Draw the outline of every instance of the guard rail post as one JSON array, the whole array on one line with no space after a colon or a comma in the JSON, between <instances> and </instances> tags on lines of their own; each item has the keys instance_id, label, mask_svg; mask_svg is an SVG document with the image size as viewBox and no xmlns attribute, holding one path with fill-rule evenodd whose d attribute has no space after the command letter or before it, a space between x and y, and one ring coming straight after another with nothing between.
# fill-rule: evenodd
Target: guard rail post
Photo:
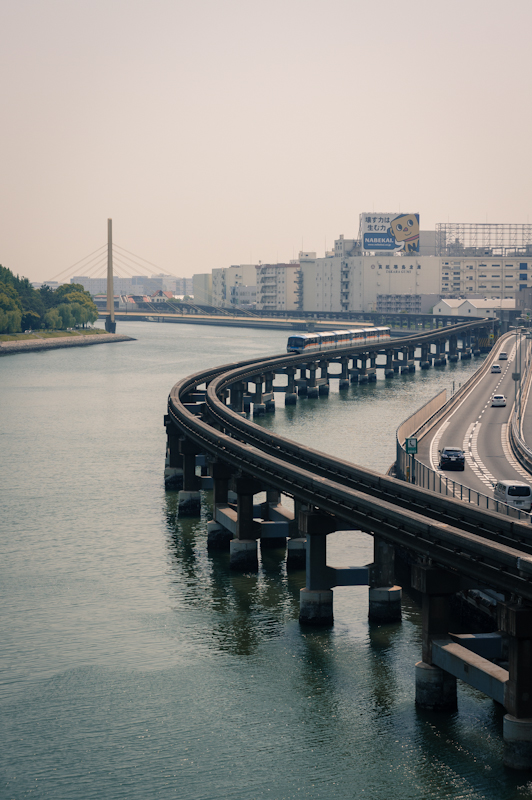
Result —
<instances>
[{"instance_id":1,"label":"guard rail post","mask_svg":"<svg viewBox=\"0 0 532 800\"><path fill-rule=\"evenodd\" d=\"M167 453L164 474L165 488L179 490L183 488L183 461L179 446L180 437L178 432L174 425L170 422L170 418L166 415L165 422L167 434Z\"/></svg>"},{"instance_id":2,"label":"guard rail post","mask_svg":"<svg viewBox=\"0 0 532 800\"><path fill-rule=\"evenodd\" d=\"M306 587L300 590L300 610L299 623L317 626L329 626L333 624L333 603L332 578L326 562L326 535L336 530L335 518L319 512L301 511L299 525L301 531L305 534L307 539L306 554Z\"/></svg>"},{"instance_id":3,"label":"guard rail post","mask_svg":"<svg viewBox=\"0 0 532 800\"><path fill-rule=\"evenodd\" d=\"M515 769L532 770L532 607L512 603L499 603L497 609L497 618L499 630L508 636L509 662L509 679L505 687L504 705L507 712L503 720L504 764Z\"/></svg>"},{"instance_id":4,"label":"guard rail post","mask_svg":"<svg viewBox=\"0 0 532 800\"><path fill-rule=\"evenodd\" d=\"M306 550L307 542L306 535L301 531L300 524L300 512L304 510L307 511L309 507L298 500L294 500L294 515L298 529L298 534L295 538L289 537L287 544L287 569L297 570L304 569L306 565Z\"/></svg>"},{"instance_id":5,"label":"guard rail post","mask_svg":"<svg viewBox=\"0 0 532 800\"><path fill-rule=\"evenodd\" d=\"M196 456L200 451L195 443L188 439L182 437L179 444L180 451L183 458L183 489L179 491L178 502L179 516L200 516L201 504L201 498L199 490L199 480L196 474Z\"/></svg>"},{"instance_id":6,"label":"guard rail post","mask_svg":"<svg viewBox=\"0 0 532 800\"><path fill-rule=\"evenodd\" d=\"M237 510L236 537L230 541L230 568L235 570L258 571L258 563L257 540L260 531L254 521L253 497L261 488L253 478L248 476L243 476L235 479L235 488L237 495Z\"/></svg>"},{"instance_id":7,"label":"guard rail post","mask_svg":"<svg viewBox=\"0 0 532 800\"><path fill-rule=\"evenodd\" d=\"M216 506L221 505L227 506L228 501L228 491L229 481L232 475L232 470L226 463L219 461L210 462L209 471L213 481L213 505L214 517L216 517ZM230 542L233 537L233 533L214 519L207 522L207 546L208 550L219 550L228 551L230 548Z\"/></svg>"},{"instance_id":8,"label":"guard rail post","mask_svg":"<svg viewBox=\"0 0 532 800\"><path fill-rule=\"evenodd\" d=\"M412 569L412 587L422 593L422 661L415 664L416 684L416 704L422 708L440 711L454 711L457 707L456 678L442 669L432 664L432 637L447 636L450 628L450 606L449 597L460 590L460 579L458 575L424 565L414 565Z\"/></svg>"},{"instance_id":9,"label":"guard rail post","mask_svg":"<svg viewBox=\"0 0 532 800\"><path fill-rule=\"evenodd\" d=\"M402 590L400 586L395 585L395 546L386 542L381 536L374 535L374 562L370 571L369 606L368 617L371 622L396 622L401 620L401 604Z\"/></svg>"}]
</instances>

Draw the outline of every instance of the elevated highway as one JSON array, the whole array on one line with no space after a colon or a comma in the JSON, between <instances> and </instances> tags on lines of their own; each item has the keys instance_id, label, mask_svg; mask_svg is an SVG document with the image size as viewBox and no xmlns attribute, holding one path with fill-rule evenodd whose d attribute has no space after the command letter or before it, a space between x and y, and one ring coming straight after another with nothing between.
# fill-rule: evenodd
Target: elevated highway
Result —
<instances>
[{"instance_id":1,"label":"elevated highway","mask_svg":"<svg viewBox=\"0 0 532 800\"><path fill-rule=\"evenodd\" d=\"M466 392L461 396L459 401L419 440L417 461L445 479L451 479L487 497L491 497L496 480L508 480L520 482L531 482L531 476L515 456L510 443L510 422L515 406L515 399L520 397L521 382L516 377L522 373L524 382L524 366L528 358L529 341L508 333L497 342L497 346L485 361ZM465 452L465 470L457 473L439 469L439 451L446 446L458 446ZM503 394L506 398L506 407L492 407L493 394ZM417 477L421 484L430 485L429 480L423 480L423 473L417 469ZM492 366L499 364L501 373L492 373ZM507 353L507 359L498 359L501 352Z\"/></svg>"},{"instance_id":2,"label":"elevated highway","mask_svg":"<svg viewBox=\"0 0 532 800\"><path fill-rule=\"evenodd\" d=\"M255 383L255 399L262 400L263 387L274 383L274 376L288 376L288 392L291 372L301 366L301 356L281 355L258 361L244 361L193 375L176 384L171 391L165 420L168 436L168 466L182 474L181 510L193 508L199 481L195 467L197 454L207 454L214 483L214 518L210 528L210 542L229 541L232 568L248 570L257 567L257 542L287 540L305 551L306 586L301 593L301 622L307 624L331 624L334 586L363 585L370 586L370 618L382 621L397 618L400 589L395 584L393 561L394 546L410 552L413 565L413 584L423 596L423 658L416 667L416 697L419 704L432 709L456 706L456 677L461 677L503 703L508 713L505 723L506 764L532 768L532 741L528 740L527 720L532 717L532 530L531 525L332 458L266 431L242 415L243 386ZM454 639L449 632L449 597L461 589L488 585L502 594L498 617L500 633L495 648L500 657L503 638L511 651L507 669L493 664L479 639ZM332 568L326 564L326 536L334 530L364 531L374 536L374 563L358 567ZM291 518L278 504L279 492L294 498L296 514ZM413 336L406 347L426 347L434 333ZM258 508L252 499L258 492L267 491L267 502ZM336 357L365 355L350 351L334 353ZM237 500L232 503L228 490L231 481Z\"/></svg>"}]
</instances>

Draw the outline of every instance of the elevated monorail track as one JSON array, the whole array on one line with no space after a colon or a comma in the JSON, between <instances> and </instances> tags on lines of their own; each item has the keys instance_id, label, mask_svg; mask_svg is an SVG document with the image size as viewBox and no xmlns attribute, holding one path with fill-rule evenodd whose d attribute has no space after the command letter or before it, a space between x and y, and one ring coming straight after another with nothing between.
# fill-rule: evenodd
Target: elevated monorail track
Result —
<instances>
[{"instance_id":1,"label":"elevated monorail track","mask_svg":"<svg viewBox=\"0 0 532 800\"><path fill-rule=\"evenodd\" d=\"M198 373L177 383L171 391L168 406L168 422L177 429L180 436L193 442L200 451L260 481L262 485L274 488L335 518L338 529L361 530L378 535L387 541L478 584L490 586L509 595L532 601L532 533L528 525L431 492L334 458L271 433L231 410L225 403L226 390L236 383L249 380L264 373L280 373L305 361L301 355L280 355L264 359L240 362ZM436 331L409 337L400 343L416 347L435 338ZM339 356L365 349L351 347L334 353ZM453 335L469 329L471 325L461 325L452 328ZM204 395L197 393L205 385ZM382 351L382 343L375 346Z\"/></svg>"}]
</instances>

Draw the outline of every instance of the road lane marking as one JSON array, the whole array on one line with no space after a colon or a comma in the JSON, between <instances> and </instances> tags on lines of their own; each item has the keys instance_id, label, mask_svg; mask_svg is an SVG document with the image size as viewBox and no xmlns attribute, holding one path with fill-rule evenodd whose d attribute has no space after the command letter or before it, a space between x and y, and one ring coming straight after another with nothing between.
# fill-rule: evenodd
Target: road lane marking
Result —
<instances>
[{"instance_id":1,"label":"road lane marking","mask_svg":"<svg viewBox=\"0 0 532 800\"><path fill-rule=\"evenodd\" d=\"M519 475L525 479L525 482L530 483L530 474L524 470L520 463L515 458L511 449L508 432L508 424L504 423L501 427L501 443L504 454L507 461Z\"/></svg>"},{"instance_id":2,"label":"road lane marking","mask_svg":"<svg viewBox=\"0 0 532 800\"><path fill-rule=\"evenodd\" d=\"M463 446L466 462L478 479L491 489L495 482L495 478L486 467L480 458L478 451L478 438L482 423L478 420L468 427L464 441Z\"/></svg>"}]
</instances>

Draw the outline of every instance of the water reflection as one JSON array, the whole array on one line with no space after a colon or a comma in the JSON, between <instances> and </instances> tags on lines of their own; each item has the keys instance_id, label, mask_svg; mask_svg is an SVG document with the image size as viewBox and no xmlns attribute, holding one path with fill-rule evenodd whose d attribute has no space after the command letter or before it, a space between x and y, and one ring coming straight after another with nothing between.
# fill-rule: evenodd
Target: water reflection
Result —
<instances>
[{"instance_id":1,"label":"water reflection","mask_svg":"<svg viewBox=\"0 0 532 800\"><path fill-rule=\"evenodd\" d=\"M212 494L202 492L201 519L179 518L177 510L178 492L167 492L165 500L165 516L168 534L168 550L180 606L212 610L212 646L235 655L250 655L256 651L261 643L268 639L281 636L287 621L297 619L299 612L299 592L305 581L304 572L287 574L285 562L285 548L266 549L262 555L258 573L234 573L229 569L229 553L207 553L207 521L212 518Z\"/></svg>"}]
</instances>

